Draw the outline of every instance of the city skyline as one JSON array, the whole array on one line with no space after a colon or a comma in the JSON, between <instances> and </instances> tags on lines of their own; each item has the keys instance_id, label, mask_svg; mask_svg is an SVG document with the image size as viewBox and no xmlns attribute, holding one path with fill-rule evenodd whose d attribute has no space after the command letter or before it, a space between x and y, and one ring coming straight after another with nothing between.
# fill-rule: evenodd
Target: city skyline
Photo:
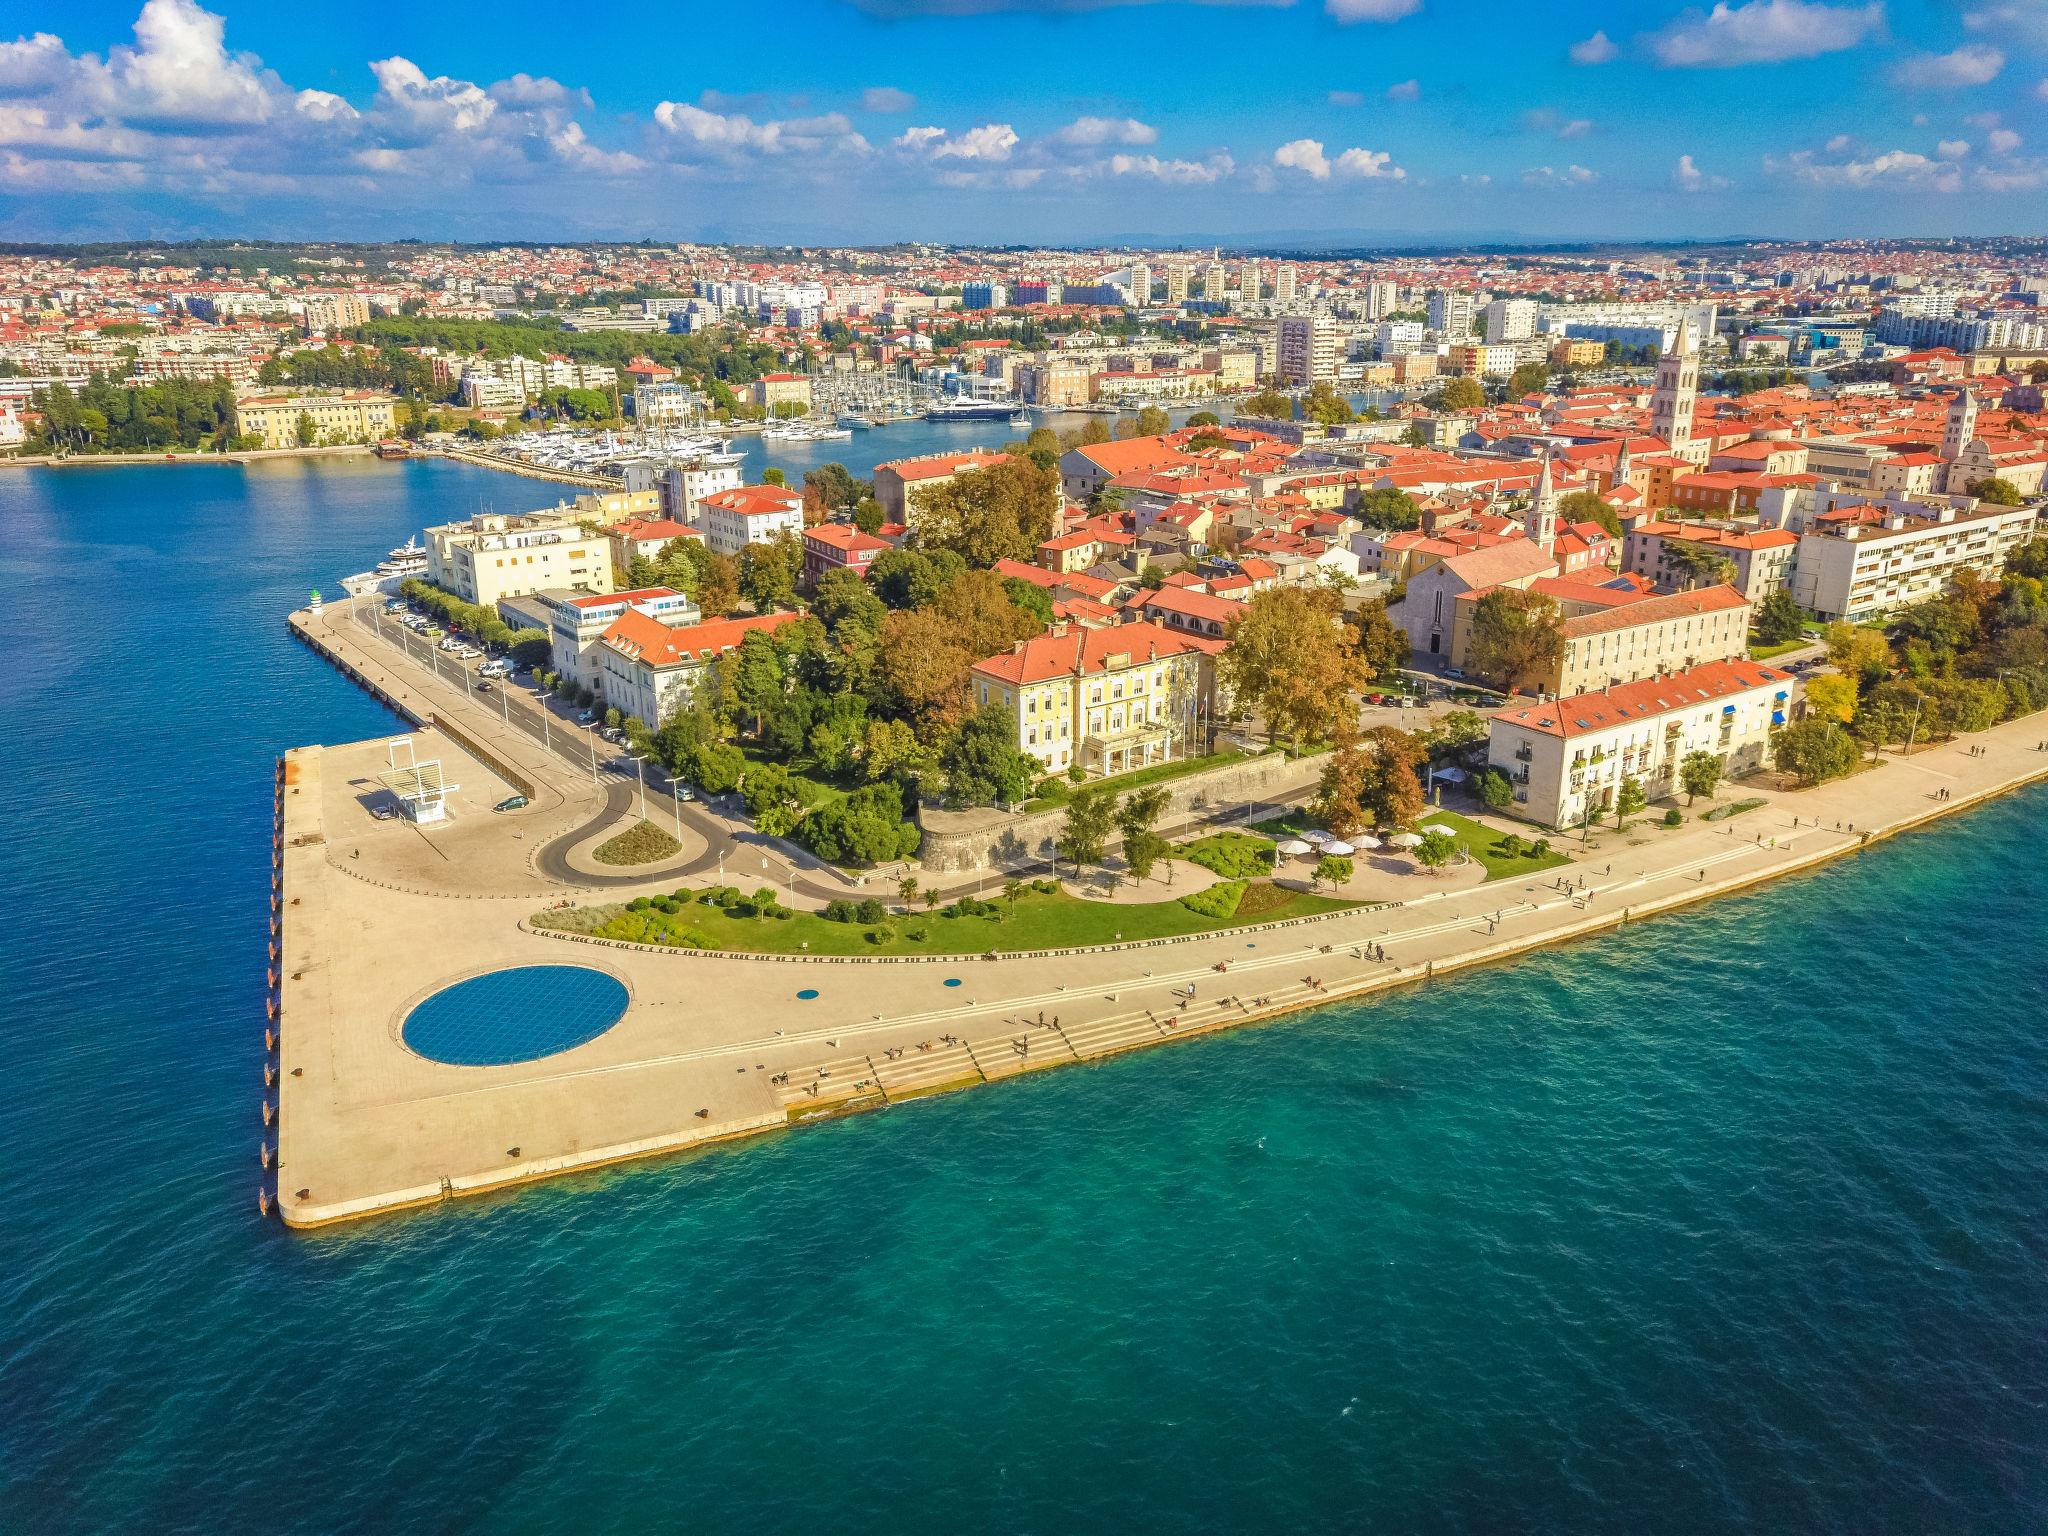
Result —
<instances>
[{"instance_id":1,"label":"city skyline","mask_svg":"<svg viewBox=\"0 0 2048 1536\"><path fill-rule=\"evenodd\" d=\"M1248 245L2023 233L2048 175L2048 8L2022 1L1829 4L1800 0L1626 9L1607 0L1523 11L1451 0L1323 0L1323 4L1007 3L1003 0L805 0L778 10L772 32L710 10L615 12L602 28L568 28L539 8L499 7L488 28L451 13L381 17L374 46L279 11L168 0L51 6L0 45L0 237L28 241L242 234L283 238L668 238L856 243L900 239L1051 244L1207 238Z\"/></svg>"}]
</instances>

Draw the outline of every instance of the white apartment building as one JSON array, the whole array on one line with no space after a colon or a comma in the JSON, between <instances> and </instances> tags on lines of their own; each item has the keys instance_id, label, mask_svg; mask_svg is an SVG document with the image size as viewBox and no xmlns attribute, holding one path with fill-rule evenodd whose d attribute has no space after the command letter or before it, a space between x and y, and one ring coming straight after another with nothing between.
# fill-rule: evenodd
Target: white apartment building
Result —
<instances>
[{"instance_id":1,"label":"white apartment building","mask_svg":"<svg viewBox=\"0 0 2048 1536\"><path fill-rule=\"evenodd\" d=\"M1428 326L1431 331L1448 334L1453 340L1463 340L1469 335L1475 308L1474 296L1469 293L1451 290L1432 290L1428 296L1427 305Z\"/></svg>"},{"instance_id":2,"label":"white apartment building","mask_svg":"<svg viewBox=\"0 0 2048 1536\"><path fill-rule=\"evenodd\" d=\"M1056 628L975 665L970 671L976 704L997 703L1014 715L1020 748L1049 771L1062 771L1075 764L1097 774L1118 773L1200 750L1197 725L1213 708L1213 679L1206 659L1221 641L1201 641L1145 621L1104 628Z\"/></svg>"},{"instance_id":3,"label":"white apartment building","mask_svg":"<svg viewBox=\"0 0 2048 1536\"><path fill-rule=\"evenodd\" d=\"M745 485L709 494L697 500L697 521L709 549L720 554L734 555L749 545L770 543L782 532L800 538L803 527L803 502L801 493L769 485Z\"/></svg>"},{"instance_id":4,"label":"white apartment building","mask_svg":"<svg viewBox=\"0 0 2048 1536\"><path fill-rule=\"evenodd\" d=\"M1748 660L1722 660L1670 674L1500 712L1491 718L1488 764L1506 775L1515 789L1515 814L1560 830L1577 824L1589 813L1611 813L1625 778L1639 779L1652 801L1679 790L1679 765L1694 750L1714 753L1731 777L1766 765L1772 733L1792 719L1797 683L1789 673Z\"/></svg>"},{"instance_id":5,"label":"white apartment building","mask_svg":"<svg viewBox=\"0 0 2048 1536\"><path fill-rule=\"evenodd\" d=\"M1858 502L1813 514L1801 534L1789 588L1796 600L1823 619L1858 622L1941 594L1961 571L1970 569L1994 580L2012 551L2039 531L2039 508L2007 507L1958 499L1975 510L1959 510L1953 501L1932 505Z\"/></svg>"},{"instance_id":6,"label":"white apartment building","mask_svg":"<svg viewBox=\"0 0 2048 1536\"><path fill-rule=\"evenodd\" d=\"M1382 321L1375 328L1375 349L1379 357L1388 358L1422 352L1426 346L1426 327L1420 321Z\"/></svg>"},{"instance_id":7,"label":"white apartment building","mask_svg":"<svg viewBox=\"0 0 2048 1536\"><path fill-rule=\"evenodd\" d=\"M1678 552L1680 546L1696 546L1730 562L1735 569L1730 584L1751 604L1761 603L1770 593L1789 584L1798 546L1798 536L1783 528L1748 528L1743 526L1659 520L1639 523L1625 534L1622 553L1622 569L1650 577L1661 591L1677 591L1693 583L1692 571Z\"/></svg>"},{"instance_id":8,"label":"white apartment building","mask_svg":"<svg viewBox=\"0 0 2048 1536\"><path fill-rule=\"evenodd\" d=\"M723 452L670 463L664 468L661 488L663 512L677 522L692 524L697 523L703 501L709 496L739 488L742 456L736 453Z\"/></svg>"},{"instance_id":9,"label":"white apartment building","mask_svg":"<svg viewBox=\"0 0 2048 1536\"><path fill-rule=\"evenodd\" d=\"M1298 281L1298 269L1290 264L1283 264L1277 267L1274 284L1273 299L1276 304L1284 306L1292 304L1297 297Z\"/></svg>"},{"instance_id":10,"label":"white apartment building","mask_svg":"<svg viewBox=\"0 0 2048 1536\"><path fill-rule=\"evenodd\" d=\"M1485 340L1491 344L1526 340L1534 336L1539 307L1534 300L1520 298L1494 299L1484 310Z\"/></svg>"},{"instance_id":11,"label":"white apartment building","mask_svg":"<svg viewBox=\"0 0 2048 1536\"><path fill-rule=\"evenodd\" d=\"M1399 285L1391 281L1371 281L1364 285L1365 314L1368 320L1378 322L1399 308Z\"/></svg>"},{"instance_id":12,"label":"white apartment building","mask_svg":"<svg viewBox=\"0 0 2048 1536\"><path fill-rule=\"evenodd\" d=\"M600 639L611 625L628 610L641 614L665 626L693 625L701 615L697 603L686 595L662 586L602 594L555 589L536 594L548 610L552 669L583 686L603 691L597 651Z\"/></svg>"},{"instance_id":13,"label":"white apartment building","mask_svg":"<svg viewBox=\"0 0 2048 1536\"><path fill-rule=\"evenodd\" d=\"M1281 383L1296 387L1305 387L1318 381L1332 381L1337 378L1342 354L1342 343L1337 328L1328 321L1312 317L1288 316L1278 321L1276 370Z\"/></svg>"},{"instance_id":14,"label":"white apartment building","mask_svg":"<svg viewBox=\"0 0 2048 1536\"><path fill-rule=\"evenodd\" d=\"M429 580L466 601L492 607L502 598L535 593L548 588L580 588L600 594L613 590L610 542L602 531L588 531L572 516L555 511L529 514L486 514L463 522L426 528Z\"/></svg>"},{"instance_id":15,"label":"white apartment building","mask_svg":"<svg viewBox=\"0 0 2048 1536\"><path fill-rule=\"evenodd\" d=\"M627 609L609 624L595 648L599 685L607 704L656 728L689 703L708 668L721 657L736 649L750 632L770 632L801 617L794 612L720 619L673 628L636 609Z\"/></svg>"}]
</instances>

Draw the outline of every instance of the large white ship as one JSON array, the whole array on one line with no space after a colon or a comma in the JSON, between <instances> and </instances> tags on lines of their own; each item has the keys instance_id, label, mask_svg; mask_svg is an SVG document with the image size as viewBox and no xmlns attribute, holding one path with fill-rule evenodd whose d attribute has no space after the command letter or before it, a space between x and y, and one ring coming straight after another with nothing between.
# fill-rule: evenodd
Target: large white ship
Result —
<instances>
[{"instance_id":1,"label":"large white ship","mask_svg":"<svg viewBox=\"0 0 2048 1536\"><path fill-rule=\"evenodd\" d=\"M427 553L415 535L405 546L392 549L374 569L342 578L341 586L351 596L360 596L375 592L395 594L406 579L425 575L428 565Z\"/></svg>"}]
</instances>

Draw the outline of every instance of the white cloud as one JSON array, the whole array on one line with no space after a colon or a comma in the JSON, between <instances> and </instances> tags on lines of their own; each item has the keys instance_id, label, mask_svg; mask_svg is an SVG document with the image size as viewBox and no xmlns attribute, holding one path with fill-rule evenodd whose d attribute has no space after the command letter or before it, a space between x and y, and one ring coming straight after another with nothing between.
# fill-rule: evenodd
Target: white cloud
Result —
<instances>
[{"instance_id":1,"label":"white cloud","mask_svg":"<svg viewBox=\"0 0 2048 1536\"><path fill-rule=\"evenodd\" d=\"M865 153L870 146L842 113L827 113L815 117L757 122L743 113L718 113L693 104L663 101L654 110L654 122L677 142L722 154L809 154L833 152Z\"/></svg>"},{"instance_id":2,"label":"white cloud","mask_svg":"<svg viewBox=\"0 0 2048 1536\"><path fill-rule=\"evenodd\" d=\"M1153 155L1136 156L1122 153L1112 156L1107 166L1111 175L1148 177L1172 185L1208 185L1230 176L1236 167L1230 154L1219 152L1204 160L1166 159Z\"/></svg>"},{"instance_id":3,"label":"white cloud","mask_svg":"<svg viewBox=\"0 0 2048 1536\"><path fill-rule=\"evenodd\" d=\"M1284 144L1273 152L1272 161L1275 166L1298 171L1317 181L1328 181L1333 175L1346 179L1406 180L1406 170L1392 162L1390 153L1353 147L1345 150L1333 158L1327 155L1324 144L1314 139L1303 138Z\"/></svg>"},{"instance_id":4,"label":"white cloud","mask_svg":"<svg viewBox=\"0 0 2048 1536\"><path fill-rule=\"evenodd\" d=\"M1673 184L1680 190L1689 193L1726 189L1730 184L1726 178L1708 174L1700 170L1691 154L1682 154L1679 159L1672 175Z\"/></svg>"},{"instance_id":5,"label":"white cloud","mask_svg":"<svg viewBox=\"0 0 2048 1536\"><path fill-rule=\"evenodd\" d=\"M1946 54L1920 53L1898 63L1891 72L1892 81L1903 86L1922 89L1961 89L1986 84L2002 72L2006 57L1997 47L1966 45Z\"/></svg>"},{"instance_id":6,"label":"white cloud","mask_svg":"<svg viewBox=\"0 0 2048 1536\"><path fill-rule=\"evenodd\" d=\"M1422 0L1325 0L1325 11L1332 18L1342 24L1361 22L1392 22L1413 14L1421 8Z\"/></svg>"},{"instance_id":7,"label":"white cloud","mask_svg":"<svg viewBox=\"0 0 2048 1536\"><path fill-rule=\"evenodd\" d=\"M498 108L487 92L473 82L443 76L429 77L412 61L396 56L371 62L370 68L380 87L373 108L397 137L418 145L449 135L474 133L486 127Z\"/></svg>"},{"instance_id":8,"label":"white cloud","mask_svg":"<svg viewBox=\"0 0 2048 1536\"><path fill-rule=\"evenodd\" d=\"M593 103L587 89L568 87L548 76L535 77L521 72L491 86L487 94L500 105L518 108L589 108Z\"/></svg>"},{"instance_id":9,"label":"white cloud","mask_svg":"<svg viewBox=\"0 0 2048 1536\"><path fill-rule=\"evenodd\" d=\"M2048 184L2048 161L2030 163L2013 162L1996 167L1979 166L1974 175L1974 184L1990 192L2003 193L2021 190L2037 190Z\"/></svg>"},{"instance_id":10,"label":"white cloud","mask_svg":"<svg viewBox=\"0 0 2048 1536\"><path fill-rule=\"evenodd\" d=\"M1865 188L1884 186L1909 186L1947 193L1957 191L1962 183L1959 169L1951 160L1931 158L1917 152L1895 149L1864 160L1822 161L1811 151L1798 151L1784 158L1766 157L1765 170L1814 185Z\"/></svg>"},{"instance_id":11,"label":"white cloud","mask_svg":"<svg viewBox=\"0 0 2048 1536\"><path fill-rule=\"evenodd\" d=\"M136 47L117 47L109 51L106 70L124 122L193 127L249 126L266 120L275 102L274 75L268 83L246 57L230 57L224 47L224 18L202 10L191 0L147 0L135 24Z\"/></svg>"},{"instance_id":12,"label":"white cloud","mask_svg":"<svg viewBox=\"0 0 2048 1536\"><path fill-rule=\"evenodd\" d=\"M1826 142L1825 149L1830 153L1842 153L1850 148L1853 141L1848 134L1838 134L1833 136Z\"/></svg>"},{"instance_id":13,"label":"white cloud","mask_svg":"<svg viewBox=\"0 0 2048 1536\"><path fill-rule=\"evenodd\" d=\"M1579 139L1590 136L1595 126L1591 119L1583 118L1566 119L1550 108L1536 108L1523 113L1523 124L1531 131L1552 135L1561 140Z\"/></svg>"},{"instance_id":14,"label":"white cloud","mask_svg":"<svg viewBox=\"0 0 2048 1536\"><path fill-rule=\"evenodd\" d=\"M1385 94L1389 101L1412 102L1418 100L1421 94L1421 88L1417 79L1410 79L1389 86Z\"/></svg>"},{"instance_id":15,"label":"white cloud","mask_svg":"<svg viewBox=\"0 0 2048 1536\"><path fill-rule=\"evenodd\" d=\"M1526 186L1581 186L1591 184L1599 179L1598 173L1580 165L1570 164L1561 171L1549 166L1534 167L1523 171L1520 179Z\"/></svg>"},{"instance_id":16,"label":"white cloud","mask_svg":"<svg viewBox=\"0 0 2048 1536\"><path fill-rule=\"evenodd\" d=\"M1937 145L1937 153L1943 160L1959 160L1969 154L1971 146L1967 140L1941 140Z\"/></svg>"},{"instance_id":17,"label":"white cloud","mask_svg":"<svg viewBox=\"0 0 2048 1536\"><path fill-rule=\"evenodd\" d=\"M1007 161L1021 140L1011 124L990 122L956 135L935 126L912 127L891 142L899 148L934 160L949 159L989 162Z\"/></svg>"},{"instance_id":18,"label":"white cloud","mask_svg":"<svg viewBox=\"0 0 2048 1536\"><path fill-rule=\"evenodd\" d=\"M2008 155L2018 148L2023 142L2021 135L2011 130L2000 129L1989 133L1986 143L1990 151L1997 155Z\"/></svg>"},{"instance_id":19,"label":"white cloud","mask_svg":"<svg viewBox=\"0 0 2048 1536\"><path fill-rule=\"evenodd\" d=\"M906 113L914 109L917 97L908 92L892 86L872 86L863 91L860 100L862 110L871 113L889 115Z\"/></svg>"},{"instance_id":20,"label":"white cloud","mask_svg":"<svg viewBox=\"0 0 2048 1536\"><path fill-rule=\"evenodd\" d=\"M1078 147L1093 147L1111 144L1141 146L1156 143L1159 134L1156 129L1134 118L1113 118L1083 115L1051 135L1054 141L1063 145Z\"/></svg>"},{"instance_id":21,"label":"white cloud","mask_svg":"<svg viewBox=\"0 0 2048 1536\"><path fill-rule=\"evenodd\" d=\"M2048 52L2048 7L2037 0L1999 0L1999 2L1964 13L1963 22L1967 30L2005 34L2024 46Z\"/></svg>"},{"instance_id":22,"label":"white cloud","mask_svg":"<svg viewBox=\"0 0 2048 1536\"><path fill-rule=\"evenodd\" d=\"M1329 105L1342 108L1355 108L1364 105L1366 99L1363 92L1353 90L1333 89L1327 93L1326 100Z\"/></svg>"},{"instance_id":23,"label":"white cloud","mask_svg":"<svg viewBox=\"0 0 2048 1536\"><path fill-rule=\"evenodd\" d=\"M1805 0L1752 0L1731 6L1722 0L1709 12L1687 11L1647 38L1656 59L1665 67L1729 67L1809 58L1853 48L1882 27L1884 13L1881 0L1862 7L1837 7Z\"/></svg>"},{"instance_id":24,"label":"white cloud","mask_svg":"<svg viewBox=\"0 0 2048 1536\"><path fill-rule=\"evenodd\" d=\"M1574 63L1585 66L1594 66L1610 62L1618 56L1620 50L1603 30L1597 30L1591 36L1571 45L1568 51L1571 59Z\"/></svg>"}]
</instances>

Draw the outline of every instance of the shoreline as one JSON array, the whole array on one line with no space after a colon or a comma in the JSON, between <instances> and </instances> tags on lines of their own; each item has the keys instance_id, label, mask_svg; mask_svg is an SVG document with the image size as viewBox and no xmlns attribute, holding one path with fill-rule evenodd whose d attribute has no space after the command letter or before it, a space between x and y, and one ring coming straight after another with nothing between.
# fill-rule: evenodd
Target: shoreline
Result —
<instances>
[{"instance_id":1,"label":"shoreline","mask_svg":"<svg viewBox=\"0 0 2048 1536\"><path fill-rule=\"evenodd\" d=\"M269 460L305 458L373 456L373 447L361 444L238 450L224 453L172 452L51 455L0 455L0 467L28 469L63 469L102 466L132 466L245 464Z\"/></svg>"},{"instance_id":2,"label":"shoreline","mask_svg":"<svg viewBox=\"0 0 2048 1536\"><path fill-rule=\"evenodd\" d=\"M1364 998L1756 889L2048 779L2036 716L1838 782L1780 797L1737 827L1700 823L1637 843L1606 841L1608 877L1584 854L1569 867L1589 882L1584 896L1520 879L1272 924L1072 951L945 957L970 995L937 992L932 967L852 957L682 951L531 928L525 916L576 885L520 892L384 891L335 841L355 835L344 820L329 828L319 807L280 804L279 891L311 908L281 925L290 978L279 983L283 1036L279 1182L283 1213L288 1226L308 1229L759 1134ZM562 1057L487 1069L445 1067L412 1055L399 1037L404 1011L429 990L506 965L589 964L625 982L633 1000L614 1029ZM360 952L382 927L417 956L386 955L381 968L410 980L399 992ZM331 1072L334 1095L303 1139L307 1068ZM318 799L319 753L350 750L307 748L286 756ZM481 856L510 825L468 822ZM1858 816L1853 835L1811 824L1817 812ZM791 998L797 987L831 992L831 1012ZM1963 749L1981 744L2017 758L2000 769ZM1921 792L1930 775L1956 783L1948 800ZM1200 983L1201 1007L1184 1013L1171 1001ZM333 953L306 919L346 936ZM1372 962L1364 945L1399 948L1399 960ZM1262 991L1225 1000L1210 990L1236 986ZM378 1095L359 1093L358 1071L377 1079ZM451 907L476 917L463 929L447 920ZM403 1125L418 1144L390 1150Z\"/></svg>"}]
</instances>

